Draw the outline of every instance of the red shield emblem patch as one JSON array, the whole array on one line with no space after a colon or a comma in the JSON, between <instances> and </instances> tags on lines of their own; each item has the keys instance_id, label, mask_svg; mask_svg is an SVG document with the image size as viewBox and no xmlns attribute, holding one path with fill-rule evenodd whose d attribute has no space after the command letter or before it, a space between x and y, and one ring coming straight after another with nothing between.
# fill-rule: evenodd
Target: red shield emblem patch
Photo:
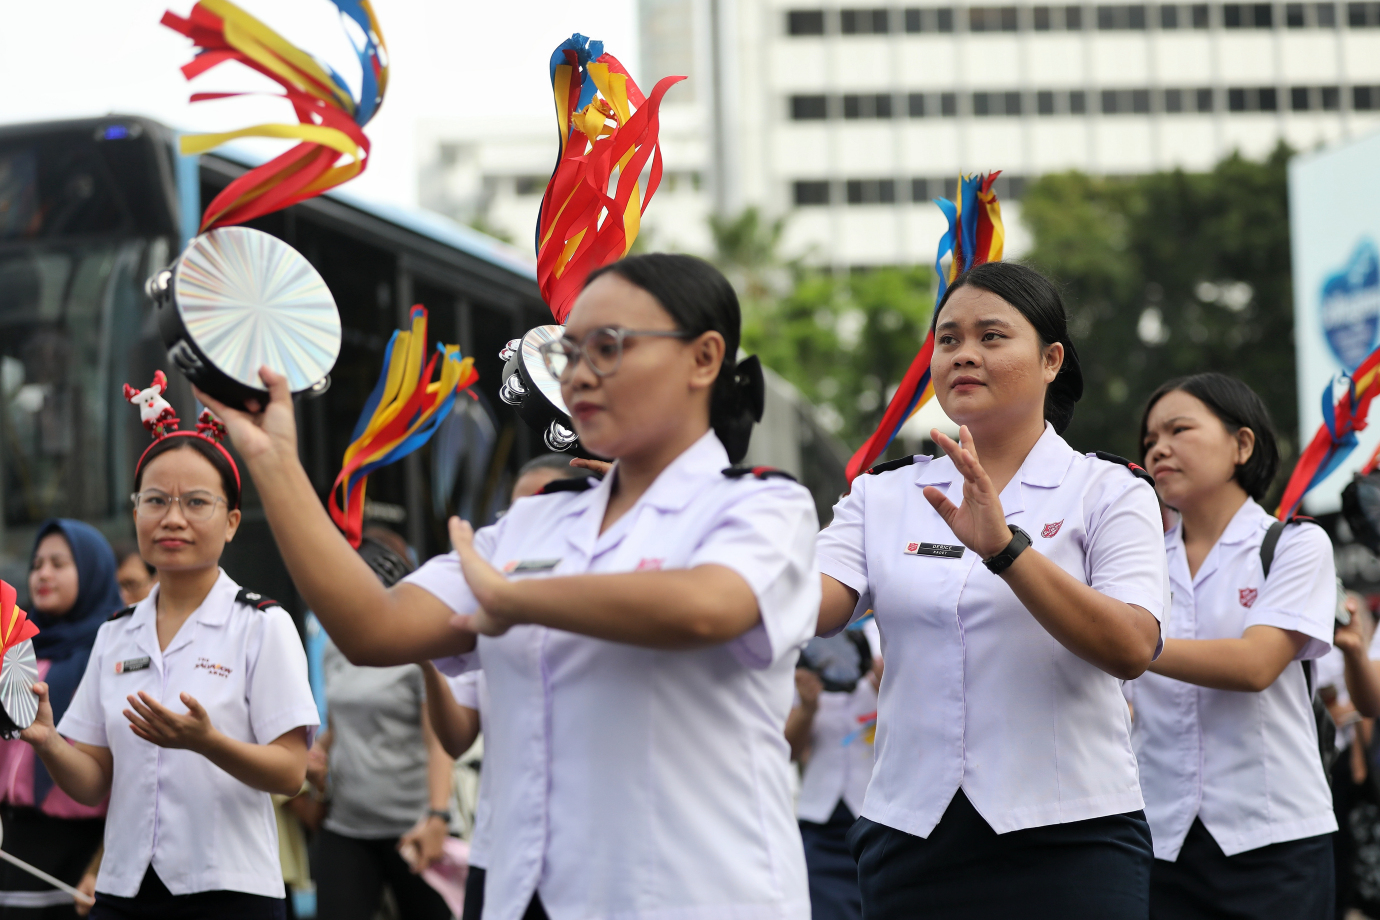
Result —
<instances>
[{"instance_id":1,"label":"red shield emblem patch","mask_svg":"<svg viewBox=\"0 0 1380 920\"><path fill-rule=\"evenodd\" d=\"M1057 522L1044 525L1040 535L1044 538L1052 538L1057 535L1061 528L1063 520Z\"/></svg>"},{"instance_id":2,"label":"red shield emblem patch","mask_svg":"<svg viewBox=\"0 0 1380 920\"><path fill-rule=\"evenodd\" d=\"M1258 590L1255 588L1244 588L1239 590L1239 601L1242 606L1248 608L1252 606L1258 597Z\"/></svg>"},{"instance_id":3,"label":"red shield emblem patch","mask_svg":"<svg viewBox=\"0 0 1380 920\"><path fill-rule=\"evenodd\" d=\"M912 554L918 552L919 547L918 543L912 542L907 544L906 552Z\"/></svg>"}]
</instances>

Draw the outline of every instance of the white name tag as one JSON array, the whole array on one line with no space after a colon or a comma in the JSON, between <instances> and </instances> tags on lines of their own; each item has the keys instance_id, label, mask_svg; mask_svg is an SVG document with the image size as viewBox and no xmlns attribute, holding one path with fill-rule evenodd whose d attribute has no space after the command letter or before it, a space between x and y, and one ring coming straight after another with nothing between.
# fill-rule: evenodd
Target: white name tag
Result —
<instances>
[{"instance_id":1,"label":"white name tag","mask_svg":"<svg viewBox=\"0 0 1380 920\"><path fill-rule=\"evenodd\" d=\"M514 574L550 571L559 565L561 558L550 559L516 560L508 562L504 567L505 573Z\"/></svg>"}]
</instances>

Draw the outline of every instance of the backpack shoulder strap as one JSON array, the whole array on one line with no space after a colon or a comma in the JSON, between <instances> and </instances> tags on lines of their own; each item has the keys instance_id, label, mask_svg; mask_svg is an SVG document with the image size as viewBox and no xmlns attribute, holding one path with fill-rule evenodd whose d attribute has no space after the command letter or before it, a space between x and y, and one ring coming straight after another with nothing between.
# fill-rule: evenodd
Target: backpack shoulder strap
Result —
<instances>
[{"instance_id":1,"label":"backpack shoulder strap","mask_svg":"<svg viewBox=\"0 0 1380 920\"><path fill-rule=\"evenodd\" d=\"M1313 518L1301 515L1297 515L1286 521L1274 521L1270 525L1260 547L1260 556L1264 578L1268 577L1279 540L1287 526L1294 524L1312 524L1317 525L1317 521Z\"/></svg>"},{"instance_id":2,"label":"backpack shoulder strap","mask_svg":"<svg viewBox=\"0 0 1380 920\"><path fill-rule=\"evenodd\" d=\"M1271 523L1261 544L1259 552L1264 577L1268 576L1279 540L1287 524L1282 521L1276 521Z\"/></svg>"}]
</instances>

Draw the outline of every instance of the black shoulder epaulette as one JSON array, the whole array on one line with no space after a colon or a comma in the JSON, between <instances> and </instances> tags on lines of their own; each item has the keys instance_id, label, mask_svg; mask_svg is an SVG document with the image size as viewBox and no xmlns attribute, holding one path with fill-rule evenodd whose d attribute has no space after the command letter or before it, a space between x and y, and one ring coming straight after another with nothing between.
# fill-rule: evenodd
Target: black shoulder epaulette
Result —
<instances>
[{"instance_id":1,"label":"black shoulder epaulette","mask_svg":"<svg viewBox=\"0 0 1380 920\"><path fill-rule=\"evenodd\" d=\"M1095 455L1098 459L1126 467L1132 474L1148 483L1152 488L1156 485L1153 476L1141 466L1120 456L1098 450Z\"/></svg>"},{"instance_id":2,"label":"black shoulder epaulette","mask_svg":"<svg viewBox=\"0 0 1380 920\"><path fill-rule=\"evenodd\" d=\"M881 463L874 466L864 471L867 475L874 475L883 473L902 468L906 466L914 464L916 458L912 455Z\"/></svg>"},{"instance_id":3,"label":"black shoulder epaulette","mask_svg":"<svg viewBox=\"0 0 1380 920\"><path fill-rule=\"evenodd\" d=\"M236 597L236 602L242 604L253 607L261 611L266 610L271 607L281 606L278 601L266 597L258 593L248 589L242 588L238 593Z\"/></svg>"},{"instance_id":4,"label":"black shoulder epaulette","mask_svg":"<svg viewBox=\"0 0 1380 920\"><path fill-rule=\"evenodd\" d=\"M109 617L111 621L120 619L132 615L137 605L130 605L116 612Z\"/></svg>"},{"instance_id":5,"label":"black shoulder epaulette","mask_svg":"<svg viewBox=\"0 0 1380 920\"><path fill-rule=\"evenodd\" d=\"M785 471L773 467L763 466L748 467L744 466L732 466L722 470L722 474L728 478L735 479L752 476L760 480L771 478L783 478L795 482L797 478Z\"/></svg>"},{"instance_id":6,"label":"black shoulder epaulette","mask_svg":"<svg viewBox=\"0 0 1380 920\"><path fill-rule=\"evenodd\" d=\"M592 486L592 480L584 476L556 479L549 482L545 485L535 494L542 495L564 492L581 492L589 490Z\"/></svg>"}]
</instances>

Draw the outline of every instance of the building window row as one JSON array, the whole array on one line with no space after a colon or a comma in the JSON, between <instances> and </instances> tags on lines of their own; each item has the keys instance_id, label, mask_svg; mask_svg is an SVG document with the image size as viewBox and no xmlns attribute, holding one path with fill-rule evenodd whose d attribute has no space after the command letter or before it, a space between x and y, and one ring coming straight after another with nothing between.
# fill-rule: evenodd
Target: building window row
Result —
<instances>
[{"instance_id":1,"label":"building window row","mask_svg":"<svg viewBox=\"0 0 1380 920\"><path fill-rule=\"evenodd\" d=\"M1224 29L1333 28L1344 22L1350 28L1380 28L1380 0L1357 2L1335 2L1136 4L1067 5L811 9L788 10L786 14L786 34L796 36L950 33L962 29L970 32L1079 31L1093 28L1106 31L1207 29L1216 26Z\"/></svg>"},{"instance_id":2,"label":"building window row","mask_svg":"<svg viewBox=\"0 0 1380 920\"><path fill-rule=\"evenodd\" d=\"M1297 86L1284 89L1270 86L1262 87L1133 88L1096 90L981 91L962 94L951 92L893 94L794 95L788 100L791 121L862 120L971 116L977 118L1032 115L1043 116L1100 114L1109 115L1270 112L1279 111L1286 103L1291 111L1333 111L1341 109L1342 86ZM1350 86L1351 108L1362 111L1380 111L1380 88L1368 86Z\"/></svg>"},{"instance_id":3,"label":"building window row","mask_svg":"<svg viewBox=\"0 0 1380 920\"><path fill-rule=\"evenodd\" d=\"M837 180L817 179L799 180L792 183L792 196L794 204L801 207L824 206L835 204L860 205L886 205L910 203L924 203L939 197L953 198L955 191L955 179L921 177L906 179L873 177ZM1014 200L1022 197L1027 182L1023 177L1000 175L993 188L999 199Z\"/></svg>"}]
</instances>

